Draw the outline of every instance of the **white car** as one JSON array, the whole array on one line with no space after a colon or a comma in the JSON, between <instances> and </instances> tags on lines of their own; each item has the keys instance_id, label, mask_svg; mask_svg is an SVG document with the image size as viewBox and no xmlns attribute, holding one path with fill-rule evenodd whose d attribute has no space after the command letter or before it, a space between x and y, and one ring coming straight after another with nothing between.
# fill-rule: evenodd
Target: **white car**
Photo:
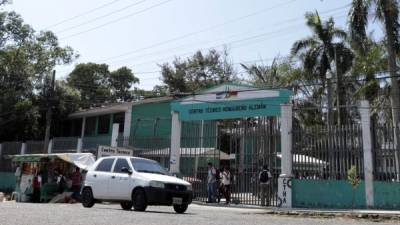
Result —
<instances>
[{"instance_id":1,"label":"white car","mask_svg":"<svg viewBox=\"0 0 400 225\"><path fill-rule=\"evenodd\" d=\"M129 210L133 207L135 211L145 211L148 205L163 205L172 206L177 213L184 213L192 201L193 193L191 184L183 180L173 176L169 176L162 166L158 162L144 158L121 156L113 156L98 159L95 164L91 167L87 173L82 192L82 203L84 207L90 208L97 202L105 201L116 202L120 202L121 206L124 210Z\"/></svg>"}]
</instances>

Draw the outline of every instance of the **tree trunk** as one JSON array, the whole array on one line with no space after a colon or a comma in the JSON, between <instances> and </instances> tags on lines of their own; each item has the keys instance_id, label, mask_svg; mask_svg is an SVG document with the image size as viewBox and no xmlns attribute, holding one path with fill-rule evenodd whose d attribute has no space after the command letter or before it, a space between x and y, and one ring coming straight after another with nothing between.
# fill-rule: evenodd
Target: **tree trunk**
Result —
<instances>
[{"instance_id":1,"label":"tree trunk","mask_svg":"<svg viewBox=\"0 0 400 225\"><path fill-rule=\"evenodd\" d=\"M389 57L388 64L389 62L389 67L391 79L391 90L390 94L391 100L392 114L393 124L395 128L394 131L395 156L396 164L396 168L397 180L400 179L399 175L400 171L399 159L400 155L399 139L399 129L395 129L399 125L400 115L400 94L398 81L397 76L396 54L395 47L395 38L393 30L394 30L393 24L391 23L393 19L390 18L390 14L386 11L390 9L385 9L385 24L387 40L387 48Z\"/></svg>"}]
</instances>

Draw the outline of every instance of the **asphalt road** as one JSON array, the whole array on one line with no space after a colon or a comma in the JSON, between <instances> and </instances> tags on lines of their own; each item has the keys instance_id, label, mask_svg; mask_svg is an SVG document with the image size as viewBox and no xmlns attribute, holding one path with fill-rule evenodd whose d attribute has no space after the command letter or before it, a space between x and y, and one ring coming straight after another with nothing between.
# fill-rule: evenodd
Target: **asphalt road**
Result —
<instances>
[{"instance_id":1,"label":"asphalt road","mask_svg":"<svg viewBox=\"0 0 400 225\"><path fill-rule=\"evenodd\" d=\"M207 206L191 205L186 214L175 214L172 207L148 207L146 212L122 211L119 205L110 205L98 204L90 209L84 208L79 204L39 204L17 203L8 202L10 203L0 203L0 225L48 225L52 224L63 225L125 225L129 224L142 225L228 225L258 225L262 224L269 225L297 225L330 224L334 225L343 224L349 225L356 224L361 224L365 225L378 223L361 220L357 220L341 218L331 219L323 219L292 217L262 214L263 210L214 207ZM398 224L395 222L385 222L381 224Z\"/></svg>"}]
</instances>

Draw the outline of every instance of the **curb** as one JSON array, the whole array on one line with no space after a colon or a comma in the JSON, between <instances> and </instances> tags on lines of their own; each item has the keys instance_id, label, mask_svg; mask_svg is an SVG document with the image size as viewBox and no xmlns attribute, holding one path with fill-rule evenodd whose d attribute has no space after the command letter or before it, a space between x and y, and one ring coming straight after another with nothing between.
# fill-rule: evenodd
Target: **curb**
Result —
<instances>
[{"instance_id":1,"label":"curb","mask_svg":"<svg viewBox=\"0 0 400 225\"><path fill-rule=\"evenodd\" d=\"M378 222L384 220L396 221L400 221L400 213L398 213L387 211L366 212L360 211L354 210L356 211L339 211L335 210L329 211L299 209L293 209L291 210L273 207L266 207L247 205L235 205L233 204L229 205L213 203L208 205L207 203L194 201L193 204L204 206L225 208L254 209L263 210L263 212L250 212L250 214L267 215L276 215L297 217L320 218L348 218L352 219L376 221Z\"/></svg>"}]
</instances>

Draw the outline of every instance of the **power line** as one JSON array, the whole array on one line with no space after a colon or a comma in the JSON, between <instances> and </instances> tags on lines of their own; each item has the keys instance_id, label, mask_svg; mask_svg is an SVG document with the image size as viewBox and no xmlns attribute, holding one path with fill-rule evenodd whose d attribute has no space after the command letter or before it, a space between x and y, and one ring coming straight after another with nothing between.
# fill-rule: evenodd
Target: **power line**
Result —
<instances>
[{"instance_id":1,"label":"power line","mask_svg":"<svg viewBox=\"0 0 400 225\"><path fill-rule=\"evenodd\" d=\"M103 27L120 21L136 15L143 13L152 9L158 7L174 0L167 0L160 3L155 4L142 10L132 13L108 22L92 28L76 33L65 37L60 38L60 40L63 40L80 35L91 31L96 30Z\"/></svg>"},{"instance_id":2,"label":"power line","mask_svg":"<svg viewBox=\"0 0 400 225\"><path fill-rule=\"evenodd\" d=\"M140 4L145 2L147 0L141 0L143 1L136 2L132 4L125 6L124 7L119 9L102 15L86 21L77 25L71 26L60 31L55 32L58 34L63 33L70 30L83 26L104 18L120 12L124 11Z\"/></svg>"},{"instance_id":3,"label":"power line","mask_svg":"<svg viewBox=\"0 0 400 225\"><path fill-rule=\"evenodd\" d=\"M228 42L221 43L210 47L207 47L200 49L190 51L177 55L175 54L170 56L155 60L151 60L136 64L128 65L131 67L148 64L155 63L159 63L159 61L163 61L172 59L177 58L188 55L193 54L199 51L205 51L210 50L228 45L230 45L251 40L264 37L269 35L278 34L288 30L289 29L294 27L298 25L293 25L289 27L286 27L286 29L281 29L274 32L268 32L251 36L244 38ZM231 48L233 49L238 47L242 47L248 45L246 44L242 44L242 45L234 47ZM269 39L262 39L257 41L257 42L261 42ZM291 35L293 33L287 33L287 35ZM282 35L281 35L277 37L282 37ZM271 36L275 38L277 36Z\"/></svg>"},{"instance_id":4,"label":"power line","mask_svg":"<svg viewBox=\"0 0 400 225\"><path fill-rule=\"evenodd\" d=\"M99 60L99 62L104 62L109 60L118 58L135 53L155 47L159 45L163 45L163 44L171 42L174 40L178 40L192 35L210 30L226 24L228 24L235 21L241 19L239 18L247 17L251 15L255 15L266 10L265 8L264 10L244 16L228 21L224 23L213 26L199 31L184 35L174 39L172 39L139 49L118 55L110 57L105 59ZM130 60L141 57L145 56L152 55L162 52L167 51L169 52L178 48L179 48L183 47L181 46L173 48L167 49L160 51L149 53L142 55L140 55L126 59L122 60L114 61L115 62L120 62ZM348 7L349 5L350 4L346 4L346 5L336 8L323 11L319 14L324 14L340 10ZM297 21L304 17L295 17L297 18L293 18L274 24L276 25L280 25L281 27L282 23L285 23L295 21ZM182 55L187 55L197 51L196 49L196 51L192 51L184 54ZM219 47L220 45L222 46L227 44L228 43L224 43L213 47ZM206 41L206 43L216 41L214 40L210 41ZM228 38L234 37L239 35L233 35ZM282 32L286 30L280 30L277 32ZM276 6L272 7L273 9L274 8L281 5L277 5ZM343 17L342 15L338 17L336 18L339 18ZM288 27L287 28L287 29L292 28L292 26ZM170 59L171 57L169 57L165 59ZM152 61L148 63L153 63L153 61ZM285 4L292 2L290 1ZM267 8L267 9L271 9L272 8ZM171 56L174 57L177 55L173 55L175 56ZM139 64L142 65L144 64Z\"/></svg>"},{"instance_id":5,"label":"power line","mask_svg":"<svg viewBox=\"0 0 400 225\"><path fill-rule=\"evenodd\" d=\"M204 48L195 50L181 54L179 55L181 56L188 55L196 52L200 50L204 50L211 49L226 45L233 44L235 43L257 38L268 35L277 34L290 30L293 28L297 27L299 23L293 25L285 27L286 28L279 29L273 32L269 32L263 33L245 38L243 39L236 40L231 42L224 42L220 44L209 47ZM121 62L138 58L142 58L144 56L156 54L162 52L160 51L156 51L158 52L154 52L146 54L136 56L121 60L115 61L111 61L111 66L113 62ZM163 53L164 51L169 52L178 48L183 47L181 46L178 47L162 50ZM116 57L111 57L106 59L98 62L104 62L108 60L121 57L122 56L114 56ZM346 15L342 13L335 19L341 18L346 16ZM177 54L175 54L165 59L175 58ZM229 37L234 37L239 35L233 35ZM212 42L214 41L207 41L204 43ZM145 61L151 63L154 61ZM147 50L147 47L146 49L142 48L143 50ZM287 33L289 35L293 33ZM155 61L159 61L161 60L157 60ZM144 64L140 64L138 65L142 65ZM139 64L134 64L137 65Z\"/></svg>"},{"instance_id":6,"label":"power line","mask_svg":"<svg viewBox=\"0 0 400 225\"><path fill-rule=\"evenodd\" d=\"M43 29L48 30L50 28L63 24L67 22L75 19L81 17L99 10L103 8L107 7L116 3L121 0L115 0L108 3L102 5L93 9L86 11L77 15L63 20L54 24L48 26Z\"/></svg>"},{"instance_id":7,"label":"power line","mask_svg":"<svg viewBox=\"0 0 400 225\"><path fill-rule=\"evenodd\" d=\"M132 53L145 50L159 46L169 43L173 42L192 36L212 30L213 30L219 27L245 19L271 10L288 4L293 2L296 0L292 0L279 4L248 14L228 21L209 27L196 31L189 33L170 39L153 44L142 48L137 49L124 53L114 56L100 60L99 59L100 62L104 61L108 61L108 60L132 54Z\"/></svg>"}]
</instances>

